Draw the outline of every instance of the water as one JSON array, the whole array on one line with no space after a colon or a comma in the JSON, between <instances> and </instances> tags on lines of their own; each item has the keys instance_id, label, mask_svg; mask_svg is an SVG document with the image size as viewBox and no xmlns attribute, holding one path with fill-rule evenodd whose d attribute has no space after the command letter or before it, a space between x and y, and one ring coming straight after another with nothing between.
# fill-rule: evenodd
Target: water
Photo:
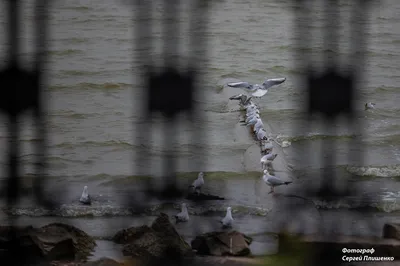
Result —
<instances>
[{"instance_id":1,"label":"water","mask_svg":"<svg viewBox=\"0 0 400 266\"><path fill-rule=\"evenodd\" d=\"M298 59L294 56L296 36L292 34L294 16L292 10L295 1L268 3L264 1L233 1L215 4L211 10L207 36L210 59L204 70L205 78L200 85L205 94L195 100L206 121L197 121L192 127L182 122L179 141L172 146L178 159L179 180L184 188L196 177L198 171L206 172L205 192L222 195L228 200L198 207L188 205L193 219L213 225L222 216L226 206L232 206L239 230L250 235L277 231L279 220L287 218L283 204L305 205L310 220L315 221L330 214L318 214L316 210L328 209L335 213L366 205L374 210L370 217L371 222L379 215L379 225L388 220L397 220L400 207L400 158L399 57L398 53L400 20L397 15L400 11L400 6L396 0L385 0L374 6L368 22L367 61L363 71L365 80L360 86L360 98L356 100L357 118L361 126L361 132L337 126L334 132L325 132L320 124L312 128L301 113L305 102L299 82ZM48 125L48 160L49 164L46 191L64 203L60 209L50 213L46 210L35 207L29 197L24 198L19 206L9 211L22 217L24 223L32 223L38 219L42 225L47 221L46 215L57 215L59 219L76 225L95 236L108 237L118 229L143 222L143 216L132 217L132 211L123 200L124 196L135 194L142 201L141 185L146 175L159 175L161 158L165 152L160 147L162 125L155 125L151 143L139 138L138 130L149 130L149 124L140 121L143 95L137 56L141 51L133 45L135 38L131 10L126 4L97 1L95 5L89 1L61 1L52 4L50 15L50 38L47 69ZM230 80L243 80L258 83L265 77L287 77L286 83L271 89L267 96L257 101L263 106L261 116L268 131L291 143L289 147L276 150L279 155L273 165L276 173L283 177L295 180L291 186L277 189L277 196L267 194L269 189L260 180L259 155L256 145L245 128L238 126L239 114L236 104L228 101L229 97L242 91L222 86ZM331 140L336 141L336 165L331 166L333 171L358 183L362 192L373 199L367 203L351 199L331 204L310 199L312 203L289 195L303 196L300 187L317 182L313 178L320 167L320 156L316 153L309 156L314 160L304 162L304 147L311 146L314 150ZM20 121L24 186L30 187L35 175L33 166L35 137L32 124L25 115ZM32 24L31 1L25 1L21 60L28 69L32 63ZM172 214L178 211L179 202L168 204L155 200L147 201L146 217L151 220L161 210ZM349 54L348 30L345 26L348 13L342 15L340 51L333 51L343 66ZM95 201L91 207L80 206L77 201L85 184ZM0 126L0 145L5 152L7 142L6 119L2 116ZM148 148L151 156L140 169L134 163L135 155L144 153ZM322 8L317 6L314 23L310 28L318 30L323 26ZM319 53L322 49L322 42L316 37L305 52ZM191 131L203 129L206 144L190 137ZM0 44L0 62L6 62L6 40L2 38ZM6 30L3 2L0 9L0 33ZM371 230L357 223L361 233L379 235L381 229ZM362 166L354 157L360 149L364 149L365 156ZM363 111L365 102L376 102L376 110ZM164 6L157 3L154 14L158 22ZM185 31L189 15L185 4L185 14L180 20ZM6 157L1 156L2 178L6 176ZM193 237L193 229L177 228L187 237ZM348 150L348 144L353 140L360 140L362 145ZM152 49L156 60L162 46L157 42ZM162 36L159 22L153 30L154 36ZM194 231L201 232L215 228L206 226ZM342 3L341 8L349 10L350 4ZM182 46L184 56L188 55L188 48ZM181 37L180 41L187 44L187 38ZM88 218L91 222L85 227ZM106 225L113 229L105 230Z\"/></svg>"}]
</instances>

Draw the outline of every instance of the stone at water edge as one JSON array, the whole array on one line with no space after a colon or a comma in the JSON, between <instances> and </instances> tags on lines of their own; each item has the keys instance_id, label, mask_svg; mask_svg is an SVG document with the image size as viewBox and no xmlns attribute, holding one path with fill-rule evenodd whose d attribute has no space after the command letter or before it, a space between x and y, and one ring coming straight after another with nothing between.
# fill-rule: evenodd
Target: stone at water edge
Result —
<instances>
[{"instance_id":1,"label":"stone at water edge","mask_svg":"<svg viewBox=\"0 0 400 266\"><path fill-rule=\"evenodd\" d=\"M114 236L112 239L115 243L120 244L126 244L131 242L141 237L145 234L153 231L149 226L145 225L137 227L132 227L118 231Z\"/></svg>"},{"instance_id":2,"label":"stone at water edge","mask_svg":"<svg viewBox=\"0 0 400 266\"><path fill-rule=\"evenodd\" d=\"M73 226L67 224L59 223L52 223L47 225L38 229L45 233L52 231L55 232L59 229L63 229L67 231L70 235L73 240L73 243L76 255L75 258L78 259L84 259L91 254L92 250L93 252L96 245L95 240L85 232Z\"/></svg>"},{"instance_id":3,"label":"stone at water edge","mask_svg":"<svg viewBox=\"0 0 400 266\"><path fill-rule=\"evenodd\" d=\"M248 246L252 243L252 239L239 232L235 231L228 232L212 232L200 235L195 238L191 243L192 249L197 250L197 254L202 255L206 255L223 256L227 255L232 256L248 256L252 254Z\"/></svg>"},{"instance_id":4,"label":"stone at water edge","mask_svg":"<svg viewBox=\"0 0 400 266\"><path fill-rule=\"evenodd\" d=\"M150 227L146 225L139 227L133 227L119 231L113 238L113 241L124 244L123 249L123 253L125 256L129 256L145 261L149 259L166 259L167 257L174 258L194 255L190 247L177 232L167 214L161 213L152 224Z\"/></svg>"},{"instance_id":5,"label":"stone at water edge","mask_svg":"<svg viewBox=\"0 0 400 266\"><path fill-rule=\"evenodd\" d=\"M6 256L13 254L15 251L8 250L12 245L12 239L9 238L9 233L11 229L14 229L16 234L16 239L13 240L20 244L17 248L20 254L25 254L21 257L2 257L1 259L6 261L12 259L17 263L23 261L29 261L32 263L39 262L45 260L71 260L75 259L75 250L72 236L64 228L58 228L53 230L49 230L45 232L43 230L31 227L22 228L6 226L0 226L0 245Z\"/></svg>"},{"instance_id":6,"label":"stone at water edge","mask_svg":"<svg viewBox=\"0 0 400 266\"><path fill-rule=\"evenodd\" d=\"M388 223L384 225L383 232L383 238L390 238L400 240L400 223Z\"/></svg>"}]
</instances>

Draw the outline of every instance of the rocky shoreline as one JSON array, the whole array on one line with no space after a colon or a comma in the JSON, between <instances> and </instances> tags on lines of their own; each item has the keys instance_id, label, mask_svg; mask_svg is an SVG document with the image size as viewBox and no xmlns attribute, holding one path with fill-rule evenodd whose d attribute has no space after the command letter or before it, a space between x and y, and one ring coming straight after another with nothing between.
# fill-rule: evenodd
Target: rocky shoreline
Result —
<instances>
[{"instance_id":1,"label":"rocky shoreline","mask_svg":"<svg viewBox=\"0 0 400 266\"><path fill-rule=\"evenodd\" d=\"M31 263L22 265L32 265L36 262L45 263L39 265L66 266L92 266L101 265L105 266L126 265L164 265L168 260L174 264L186 259L190 264L201 265L211 263L217 265L253 265L269 261L276 264L282 254L295 254L296 252L292 250L294 242L309 251L317 252L322 244L330 246L334 255L340 257L344 255L340 252L342 248L374 248L376 253L372 256L387 256L392 257L396 260L400 260L400 224L384 224L382 238L342 237L331 237L327 239L320 236L296 236L285 234L279 235L279 249L278 254L261 258L252 256L249 246L253 243L251 238L237 231L216 231L199 235L189 244L179 235L167 214L161 213L150 226L145 225L124 229L116 233L110 240L122 246L121 251L127 260L118 262L109 258L103 258L96 261L87 261L88 256L93 252L96 246L95 239L76 227L60 223L52 223L39 228L30 227L22 227L0 226L0 261L12 262L18 261ZM16 265L12 263L6 265Z\"/></svg>"}]
</instances>

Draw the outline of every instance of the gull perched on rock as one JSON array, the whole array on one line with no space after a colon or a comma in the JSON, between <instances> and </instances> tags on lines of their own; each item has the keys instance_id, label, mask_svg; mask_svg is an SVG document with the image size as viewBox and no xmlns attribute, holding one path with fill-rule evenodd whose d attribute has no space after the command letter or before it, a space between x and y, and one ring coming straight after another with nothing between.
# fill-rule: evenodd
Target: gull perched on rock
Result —
<instances>
[{"instance_id":1,"label":"gull perched on rock","mask_svg":"<svg viewBox=\"0 0 400 266\"><path fill-rule=\"evenodd\" d=\"M261 112L257 109L253 109L255 110L250 110L250 111L245 113L247 114L245 115L246 117L253 116L260 113Z\"/></svg>"},{"instance_id":2,"label":"gull perched on rock","mask_svg":"<svg viewBox=\"0 0 400 266\"><path fill-rule=\"evenodd\" d=\"M246 107L246 112L247 112L258 109L258 106L256 105L252 102L250 102L252 103L247 106Z\"/></svg>"},{"instance_id":3,"label":"gull perched on rock","mask_svg":"<svg viewBox=\"0 0 400 266\"><path fill-rule=\"evenodd\" d=\"M263 127L259 127L255 130L254 131L255 135L256 135L261 131L265 131L266 133L266 131Z\"/></svg>"},{"instance_id":4,"label":"gull perched on rock","mask_svg":"<svg viewBox=\"0 0 400 266\"><path fill-rule=\"evenodd\" d=\"M248 122L244 124L247 126L253 126L260 121L261 121L261 119L259 116L258 118L252 119Z\"/></svg>"},{"instance_id":5,"label":"gull perched on rock","mask_svg":"<svg viewBox=\"0 0 400 266\"><path fill-rule=\"evenodd\" d=\"M260 117L258 114L247 118L245 122L245 123L249 124L253 124L257 123L257 122L260 118Z\"/></svg>"},{"instance_id":6,"label":"gull perched on rock","mask_svg":"<svg viewBox=\"0 0 400 266\"><path fill-rule=\"evenodd\" d=\"M252 97L247 97L246 95L242 94L237 94L239 95L235 95L229 98L231 100L239 100L239 105L245 108L252 105L253 103L251 101Z\"/></svg>"},{"instance_id":7,"label":"gull perched on rock","mask_svg":"<svg viewBox=\"0 0 400 266\"><path fill-rule=\"evenodd\" d=\"M370 102L368 103L366 103L365 106L365 110L371 109L375 109L375 105L377 104Z\"/></svg>"},{"instance_id":8,"label":"gull perched on rock","mask_svg":"<svg viewBox=\"0 0 400 266\"><path fill-rule=\"evenodd\" d=\"M266 79L262 84L262 85L257 84L253 84L246 82L234 82L226 84L230 87L241 88L246 90L247 91L252 93L252 96L258 98L263 96L267 93L269 88L273 86L278 85L282 83L287 79L285 78L276 78L272 79Z\"/></svg>"},{"instance_id":9,"label":"gull perched on rock","mask_svg":"<svg viewBox=\"0 0 400 266\"><path fill-rule=\"evenodd\" d=\"M287 185L293 182L291 181L284 181L280 179L281 178L269 174L268 170L264 170L263 173L264 173L263 178L264 182L272 188L268 194L273 193L274 191L274 187L283 185Z\"/></svg>"},{"instance_id":10,"label":"gull perched on rock","mask_svg":"<svg viewBox=\"0 0 400 266\"><path fill-rule=\"evenodd\" d=\"M257 132L256 134L257 140L266 140L268 139L267 134L267 133L264 128L260 128L260 129L255 132Z\"/></svg>"},{"instance_id":11,"label":"gull perched on rock","mask_svg":"<svg viewBox=\"0 0 400 266\"><path fill-rule=\"evenodd\" d=\"M253 117L257 115L260 115L260 111L257 109L253 110L249 111L251 112L246 112L246 118Z\"/></svg>"},{"instance_id":12,"label":"gull perched on rock","mask_svg":"<svg viewBox=\"0 0 400 266\"><path fill-rule=\"evenodd\" d=\"M260 117L259 113L254 113L251 115L246 117L246 123L255 118L260 118Z\"/></svg>"},{"instance_id":13,"label":"gull perched on rock","mask_svg":"<svg viewBox=\"0 0 400 266\"><path fill-rule=\"evenodd\" d=\"M248 117L244 120L242 120L239 122L245 123L247 123L245 124L252 122L253 120L253 123L256 119L260 119L260 118L259 114L255 114L253 115Z\"/></svg>"},{"instance_id":14,"label":"gull perched on rock","mask_svg":"<svg viewBox=\"0 0 400 266\"><path fill-rule=\"evenodd\" d=\"M279 154L274 154L270 153L265 155L260 159L262 170L265 170L265 167L268 163L273 161L278 155Z\"/></svg>"},{"instance_id":15,"label":"gull perched on rock","mask_svg":"<svg viewBox=\"0 0 400 266\"><path fill-rule=\"evenodd\" d=\"M200 193L200 191L203 184L204 186L204 181L203 176L204 178L204 174L205 173L201 172L198 174L198 178L195 180L194 181L189 187L194 189L193 190L198 192L199 195Z\"/></svg>"},{"instance_id":16,"label":"gull perched on rock","mask_svg":"<svg viewBox=\"0 0 400 266\"><path fill-rule=\"evenodd\" d=\"M258 114L259 116L260 112L257 108L256 110L250 112L246 112L246 118L254 116Z\"/></svg>"},{"instance_id":17,"label":"gull perched on rock","mask_svg":"<svg viewBox=\"0 0 400 266\"><path fill-rule=\"evenodd\" d=\"M254 124L253 131L256 132L262 128L264 127L264 125L261 119L258 119L256 123Z\"/></svg>"},{"instance_id":18,"label":"gull perched on rock","mask_svg":"<svg viewBox=\"0 0 400 266\"><path fill-rule=\"evenodd\" d=\"M221 222L224 228L225 227L232 227L233 221L231 210L231 207L227 207L226 215L221 221Z\"/></svg>"},{"instance_id":19,"label":"gull perched on rock","mask_svg":"<svg viewBox=\"0 0 400 266\"><path fill-rule=\"evenodd\" d=\"M189 216L188 211L186 205L186 203L182 203L181 206L181 212L179 212L179 213L175 215L176 221L176 223L182 222L186 222L189 221Z\"/></svg>"},{"instance_id":20,"label":"gull perched on rock","mask_svg":"<svg viewBox=\"0 0 400 266\"><path fill-rule=\"evenodd\" d=\"M79 201L84 204L86 205L90 205L91 204L91 200L90 196L88 192L88 187L86 186L85 185L81 196Z\"/></svg>"},{"instance_id":21,"label":"gull perched on rock","mask_svg":"<svg viewBox=\"0 0 400 266\"><path fill-rule=\"evenodd\" d=\"M271 153L273 149L273 144L268 138L267 141L262 142L261 145L261 152L266 153Z\"/></svg>"}]
</instances>

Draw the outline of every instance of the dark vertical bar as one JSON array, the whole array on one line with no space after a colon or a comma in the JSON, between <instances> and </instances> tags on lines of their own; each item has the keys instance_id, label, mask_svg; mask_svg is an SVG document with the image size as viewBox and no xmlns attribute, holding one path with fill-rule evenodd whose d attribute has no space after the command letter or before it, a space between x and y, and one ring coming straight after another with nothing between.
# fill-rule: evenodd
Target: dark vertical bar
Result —
<instances>
[{"instance_id":1,"label":"dark vertical bar","mask_svg":"<svg viewBox=\"0 0 400 266\"><path fill-rule=\"evenodd\" d=\"M181 111L186 111L184 110L177 110L179 109L177 105L181 105L180 101L186 100L179 94L185 85L179 80L184 77L178 73L177 66L178 61L177 59L179 48L179 40L178 42L179 33L178 16L179 14L180 0L164 0L163 21L164 25L163 34L164 49L163 53L164 57L164 77L169 81L165 86L172 86L166 89L173 89L177 95L175 95L169 99L168 105L164 111L167 116L164 122L166 127L163 135L165 154L163 157L163 177L166 184L164 191L165 196L174 198L177 194L176 179L176 167L177 165L173 150L173 144L175 140L179 139L178 134L180 133L176 129L178 123L176 115ZM155 94L153 97L157 97Z\"/></svg>"},{"instance_id":2,"label":"dark vertical bar","mask_svg":"<svg viewBox=\"0 0 400 266\"><path fill-rule=\"evenodd\" d=\"M365 62L365 58L367 43L367 38L365 38L366 33L365 31L367 23L367 15L369 11L370 0L357 0L352 7L350 25L352 40L350 48L351 71L353 75L354 81L355 92L359 95L361 83L364 81ZM364 165L364 159L365 147L362 143L363 137L359 135L351 140L349 143L349 150L356 151L349 154L348 160L359 165ZM362 132L363 124L363 119L358 119L356 124L354 122L356 113L354 110L349 117L348 122L349 127L353 128L357 135Z\"/></svg>"},{"instance_id":3,"label":"dark vertical bar","mask_svg":"<svg viewBox=\"0 0 400 266\"><path fill-rule=\"evenodd\" d=\"M36 139L39 139L36 143L36 160L37 176L33 185L34 193L35 197L39 204L47 206L52 205L47 199L49 198L44 196L44 186L46 175L46 166L45 162L46 152L46 143L47 133L45 112L46 106L45 107L46 101L43 94L45 84L43 76L45 66L44 65L46 61L46 49L48 25L47 21L48 17L48 5L47 0L37 0L35 8L35 25L36 59L35 64L36 84L33 85L36 91L37 105L34 111L34 117L36 129Z\"/></svg>"},{"instance_id":4,"label":"dark vertical bar","mask_svg":"<svg viewBox=\"0 0 400 266\"><path fill-rule=\"evenodd\" d=\"M19 178L19 168L18 170L19 163L18 159L19 145L18 136L19 138L19 132L17 120L17 116L13 115L9 117L9 134L10 138L9 145L9 168L8 187L7 191L8 197L7 196L8 201L7 202L9 207L10 207L17 203L20 195L19 190L20 185Z\"/></svg>"},{"instance_id":5,"label":"dark vertical bar","mask_svg":"<svg viewBox=\"0 0 400 266\"><path fill-rule=\"evenodd\" d=\"M177 165L176 160L178 160L174 157L173 150L173 145L175 140L178 139L178 134L176 128L178 124L176 116L170 116L164 123L164 148L166 152L163 161L163 176L165 179L167 191L171 192L175 189L177 185L176 178L176 173Z\"/></svg>"},{"instance_id":6,"label":"dark vertical bar","mask_svg":"<svg viewBox=\"0 0 400 266\"><path fill-rule=\"evenodd\" d=\"M210 0L194 0L191 9L191 14L192 14L189 27L190 35L189 44L191 49L190 53L188 70L193 79L194 88L194 97L202 98L204 94L199 92L198 81L204 79L203 74L198 66L201 65L203 69L207 68L208 61L207 46L205 38L207 29L208 11L210 7ZM194 154L204 154L206 142L207 143L204 131L199 129L194 131L194 140L201 145L191 146L195 149ZM201 126L205 120L204 113L200 111L198 104L190 110L189 117L192 127L197 125ZM199 169L204 169L206 165L205 162L206 157L199 156L196 160L191 160L192 165Z\"/></svg>"},{"instance_id":7,"label":"dark vertical bar","mask_svg":"<svg viewBox=\"0 0 400 266\"><path fill-rule=\"evenodd\" d=\"M309 43L311 43L311 38L312 34L310 33L308 28L312 23L311 14L310 10L312 6L310 2L311 0L295 0L294 11L295 16L294 17L294 31L296 35L296 42L295 47L302 50L309 47ZM304 76L306 70L310 70L311 66L310 56L308 52L300 51L296 51L295 55L298 57L298 63L297 67L301 72Z\"/></svg>"},{"instance_id":8,"label":"dark vertical bar","mask_svg":"<svg viewBox=\"0 0 400 266\"><path fill-rule=\"evenodd\" d=\"M151 16L151 8L152 1L138 0L134 6L134 16L139 23L134 25L136 42L133 48L139 51L136 55L138 60L132 60L137 63L134 67L139 72L137 76L142 78L141 83L144 90L148 89L147 84L144 84L145 78L143 77L149 76L153 72L152 65L153 61L149 50L151 42L152 21ZM151 119L152 118L149 110L146 105L147 99L142 101L144 113L140 115L139 125L133 125L133 134L138 134L137 138L143 141L144 146L150 145L151 141L152 124ZM149 158L149 152L150 148L144 147L141 152L135 152L134 161L142 175L146 169L146 162ZM144 99L148 92L143 91ZM133 101L139 102L135 98ZM132 139L136 139L134 135Z\"/></svg>"},{"instance_id":9,"label":"dark vertical bar","mask_svg":"<svg viewBox=\"0 0 400 266\"><path fill-rule=\"evenodd\" d=\"M9 21L8 25L9 35L9 48L8 52L10 57L10 77L11 88L8 88L12 100L9 111L9 135L10 139L9 144L9 167L8 188L7 192L8 196L8 204L10 206L16 203L19 197L19 179L18 168L19 164L18 157L19 146L18 137L18 123L17 119L18 107L11 104L19 102L17 96L18 86L17 82L18 78L16 69L17 65L17 59L19 50L18 33L19 28L18 25L19 14L18 5L19 1L15 0L16 1L9 0L8 5Z\"/></svg>"},{"instance_id":10,"label":"dark vertical bar","mask_svg":"<svg viewBox=\"0 0 400 266\"><path fill-rule=\"evenodd\" d=\"M178 24L179 20L178 18L180 4L180 0L164 0L164 34L163 38L164 42L164 66L169 67L176 66L177 62L176 58L179 50L179 44L178 40L179 34L179 28Z\"/></svg>"},{"instance_id":11,"label":"dark vertical bar","mask_svg":"<svg viewBox=\"0 0 400 266\"><path fill-rule=\"evenodd\" d=\"M326 67L333 68L337 65L335 53L337 53L337 47L338 39L339 35L338 34L338 30L340 19L340 12L338 12L338 0L325 0L325 10L326 24L324 28L324 47L325 51L324 56Z\"/></svg>"},{"instance_id":12,"label":"dark vertical bar","mask_svg":"<svg viewBox=\"0 0 400 266\"><path fill-rule=\"evenodd\" d=\"M18 39L18 22L19 16L18 1L8 0L8 26L9 50L8 48L9 59L8 70L2 73L5 80L3 81L8 88L2 88L8 91L9 103L5 103L5 106L9 121L8 130L9 135L8 152L8 165L7 196L7 207L10 208L18 202L20 195L19 164L18 158L19 146L19 135L18 120L17 116L18 112L17 100L18 92L18 73L17 66L18 62L17 58L19 50ZM10 230L8 236L11 242L9 242L7 258L13 257L19 248L19 244L16 240L16 230ZM8 217L10 225L15 225L15 217L10 216ZM0 259L4 262L4 257Z\"/></svg>"},{"instance_id":13,"label":"dark vertical bar","mask_svg":"<svg viewBox=\"0 0 400 266\"><path fill-rule=\"evenodd\" d=\"M294 26L293 31L296 37L295 50L296 67L300 73L297 84L298 84L298 90L301 90L301 94L306 103L305 105L301 106L300 110L306 113L305 117L301 117L296 124L296 133L302 135L306 135L308 130L304 126L304 120L308 120L310 131L314 125L314 120L312 116L308 101L309 101L307 87L307 74L313 74L311 56L311 52L307 49L311 49L309 44L312 42L312 33L309 28L313 22L311 14L313 9L312 0L294 0ZM310 145L301 147L301 154L313 154L312 147ZM302 156L303 165L308 165L311 161L311 156Z\"/></svg>"},{"instance_id":14,"label":"dark vertical bar","mask_svg":"<svg viewBox=\"0 0 400 266\"><path fill-rule=\"evenodd\" d=\"M10 59L10 65L12 66L16 66L17 64L17 59L19 51L19 44L18 39L19 29L18 25L19 17L19 12L18 7L19 1L17 0L8 0L8 2L9 26L8 31L9 35L9 51L8 51Z\"/></svg>"},{"instance_id":15,"label":"dark vertical bar","mask_svg":"<svg viewBox=\"0 0 400 266\"><path fill-rule=\"evenodd\" d=\"M335 174L332 168L333 164L334 166L336 148L334 139L327 139L322 146L322 149L321 153L324 157L323 163L324 165L324 172L322 176L323 180L322 181L321 193L320 197L327 197L331 196L334 190L333 183L334 185ZM334 135L334 126L335 118L329 118L324 120L324 128L327 135Z\"/></svg>"}]
</instances>

